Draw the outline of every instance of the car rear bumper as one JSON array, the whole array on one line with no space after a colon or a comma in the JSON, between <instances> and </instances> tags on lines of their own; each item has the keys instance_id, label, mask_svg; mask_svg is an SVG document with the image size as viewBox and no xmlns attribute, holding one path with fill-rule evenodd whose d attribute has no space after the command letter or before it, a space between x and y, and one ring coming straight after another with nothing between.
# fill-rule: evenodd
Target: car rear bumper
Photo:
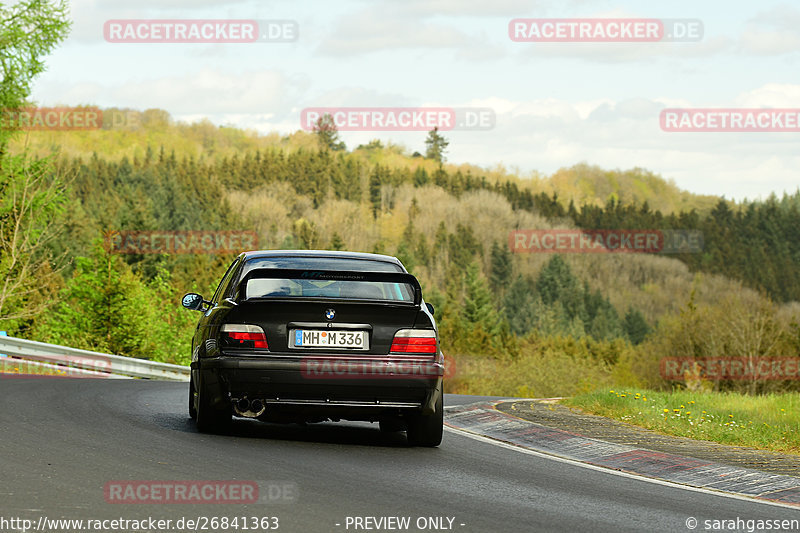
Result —
<instances>
[{"instance_id":1,"label":"car rear bumper","mask_svg":"<svg viewBox=\"0 0 800 533\"><path fill-rule=\"evenodd\" d=\"M321 417L325 416L355 419L372 419L391 414L415 413L430 414L434 412L436 400L442 389L443 361L392 357L366 357L316 356L302 357L268 356L247 357L224 356L202 359L192 363L192 372L196 380L204 382L208 391L220 400L259 399L265 404L268 412L299 416Z\"/></svg>"}]
</instances>

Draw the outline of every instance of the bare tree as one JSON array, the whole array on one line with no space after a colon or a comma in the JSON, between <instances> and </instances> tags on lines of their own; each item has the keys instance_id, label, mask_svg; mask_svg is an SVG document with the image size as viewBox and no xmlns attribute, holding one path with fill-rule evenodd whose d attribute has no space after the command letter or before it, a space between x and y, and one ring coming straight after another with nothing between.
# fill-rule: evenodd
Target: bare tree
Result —
<instances>
[{"instance_id":1,"label":"bare tree","mask_svg":"<svg viewBox=\"0 0 800 533\"><path fill-rule=\"evenodd\" d=\"M724 338L724 342L728 347L728 355L742 359L746 366L745 375L749 374L749 379L745 380L749 394L755 394L759 389L759 385L763 386L767 385L759 375L759 368L761 361L781 355L782 337L781 327L776 318L775 306L769 301L757 296L746 298L741 295L733 295L722 300L724 313L716 323L713 333ZM776 376L770 376L773 380Z\"/></svg>"},{"instance_id":2,"label":"bare tree","mask_svg":"<svg viewBox=\"0 0 800 533\"><path fill-rule=\"evenodd\" d=\"M0 322L32 318L47 306L48 300L44 295L62 269L64 256L54 260L48 247L49 243L58 236L61 218L66 200L65 190L66 184L49 159L34 159L24 155L6 156L0 175L0 280Z\"/></svg>"}]
</instances>

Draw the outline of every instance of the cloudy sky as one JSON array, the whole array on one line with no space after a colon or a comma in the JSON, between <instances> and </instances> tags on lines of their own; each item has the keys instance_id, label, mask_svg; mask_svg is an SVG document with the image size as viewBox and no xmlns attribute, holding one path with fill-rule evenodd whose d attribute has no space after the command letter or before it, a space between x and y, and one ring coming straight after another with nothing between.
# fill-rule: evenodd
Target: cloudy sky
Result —
<instances>
[{"instance_id":1,"label":"cloudy sky","mask_svg":"<svg viewBox=\"0 0 800 533\"><path fill-rule=\"evenodd\" d=\"M32 98L40 105L97 105L102 107L161 108L184 122L208 117L214 123L285 133L300 129L301 110L310 107L490 107L497 119L491 131L449 131L448 161L493 167L499 164L527 175L535 171L545 174L581 162L622 169L643 167L674 180L684 190L739 199L763 197L772 192L795 191L800 183L800 133L666 132L659 127L659 114L663 108L800 108L800 6L793 2L698 1L673 0L666 2L567 0L537 1L509 0L269 0L72 0L71 11L74 22L70 38L48 59L48 71L37 80ZM541 43L512 41L508 34L509 21L516 18L594 18L700 19L704 37L698 42L614 43ZM297 41L287 43L256 42L226 44L114 43L104 40L103 24L112 19L226 19L291 20L300 28ZM373 138L395 141L413 150L424 151L425 132L358 132L341 134L350 149Z\"/></svg>"}]
</instances>

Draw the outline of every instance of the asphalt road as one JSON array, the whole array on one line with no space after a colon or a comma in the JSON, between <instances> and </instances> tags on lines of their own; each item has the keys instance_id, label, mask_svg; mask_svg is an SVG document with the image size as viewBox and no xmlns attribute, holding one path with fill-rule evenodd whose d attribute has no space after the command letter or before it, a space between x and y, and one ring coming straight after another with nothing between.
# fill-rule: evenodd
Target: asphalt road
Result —
<instances>
[{"instance_id":1,"label":"asphalt road","mask_svg":"<svg viewBox=\"0 0 800 533\"><path fill-rule=\"evenodd\" d=\"M347 517L411 517L409 531L419 531L416 520L431 517L453 518L452 530L465 532L598 531L685 531L688 516L701 520L696 530L704 531L704 520L736 519L749 520L800 519L798 510L685 490L580 467L482 442L448 431L439 449L407 448L403 434L381 434L376 424L346 423L308 425L272 425L254 421L236 421L233 436L198 435L186 412L187 383L74 379L0 379L0 520L14 518L132 519L150 517L176 520L182 517L278 517L279 532L374 531L347 525ZM290 488L277 502L231 505L195 505L110 504L104 499L104 485L117 480L251 480ZM446 405L476 399L448 395Z\"/></svg>"}]
</instances>

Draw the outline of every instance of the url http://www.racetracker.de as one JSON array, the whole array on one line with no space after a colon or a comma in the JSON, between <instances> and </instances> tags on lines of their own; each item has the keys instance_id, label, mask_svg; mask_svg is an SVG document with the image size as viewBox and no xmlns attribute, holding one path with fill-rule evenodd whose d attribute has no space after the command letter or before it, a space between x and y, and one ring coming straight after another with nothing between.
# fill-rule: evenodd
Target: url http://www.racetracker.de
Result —
<instances>
[{"instance_id":1,"label":"url http://www.racetracker.de","mask_svg":"<svg viewBox=\"0 0 800 533\"><path fill-rule=\"evenodd\" d=\"M24 533L32 531L43 533L66 531L88 531L143 532L226 531L272 531L279 530L280 522L277 516L242 516L199 516L190 518L184 517L176 519L161 519L148 516L135 519L118 518L110 519L80 519L50 518L42 516L35 520L26 518L0 516L0 533L20 532Z\"/></svg>"}]
</instances>

